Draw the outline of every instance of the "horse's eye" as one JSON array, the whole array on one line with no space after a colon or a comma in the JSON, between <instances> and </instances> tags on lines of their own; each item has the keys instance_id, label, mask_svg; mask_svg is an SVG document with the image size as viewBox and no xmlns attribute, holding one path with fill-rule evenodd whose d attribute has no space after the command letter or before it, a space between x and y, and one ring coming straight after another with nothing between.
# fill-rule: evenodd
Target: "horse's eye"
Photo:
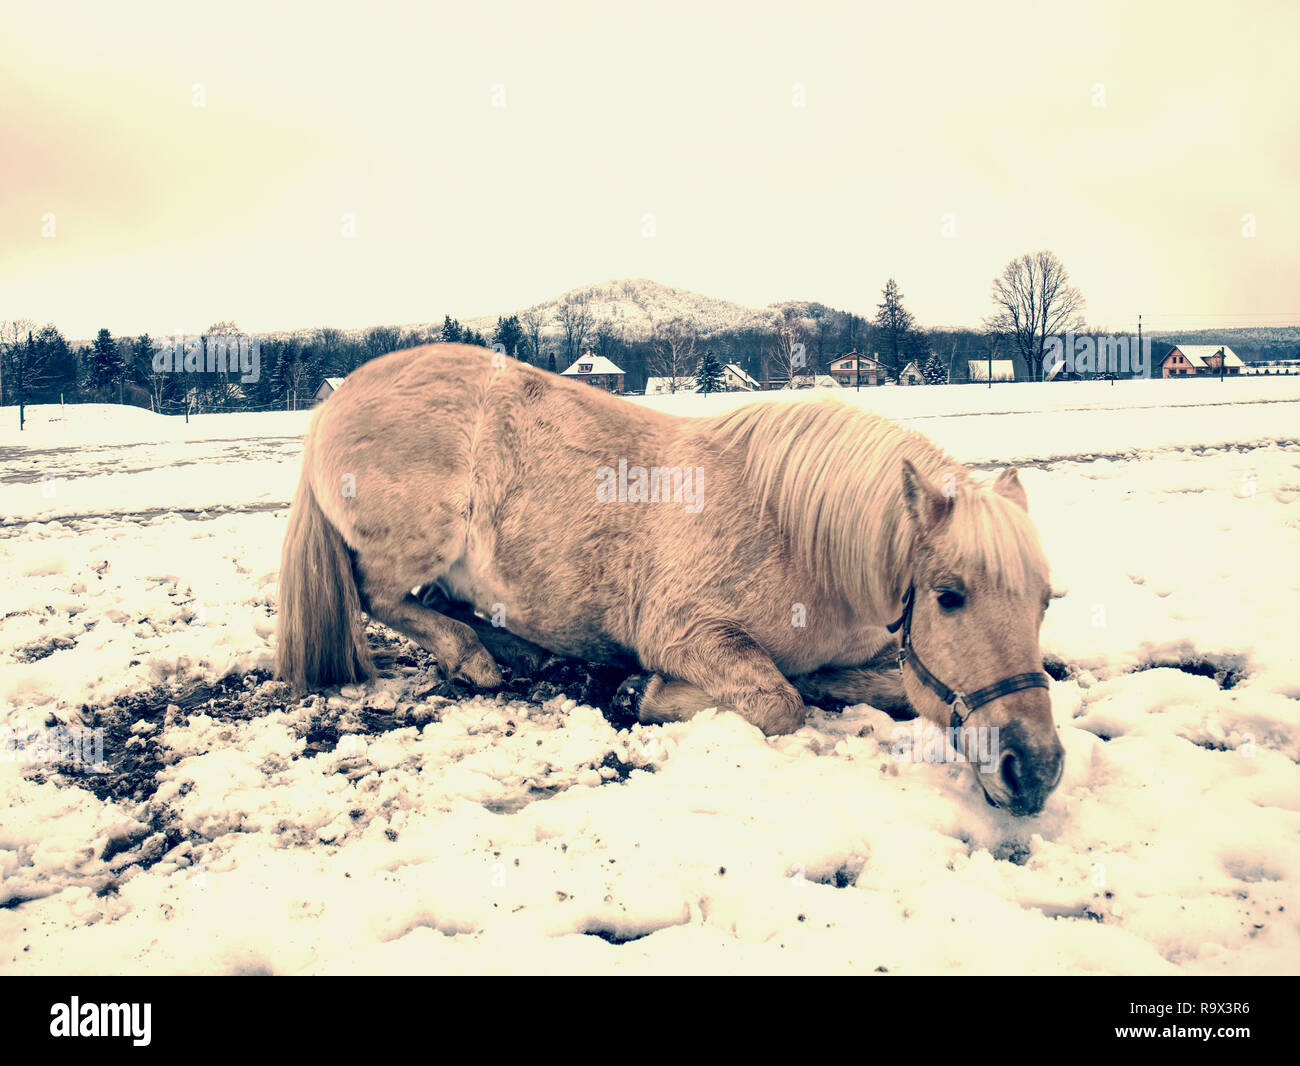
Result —
<instances>
[{"instance_id":1,"label":"horse's eye","mask_svg":"<svg viewBox=\"0 0 1300 1066\"><path fill-rule=\"evenodd\" d=\"M963 593L952 590L942 590L938 596L938 603L941 609L948 611L954 611L964 606L965 601L965 597Z\"/></svg>"}]
</instances>

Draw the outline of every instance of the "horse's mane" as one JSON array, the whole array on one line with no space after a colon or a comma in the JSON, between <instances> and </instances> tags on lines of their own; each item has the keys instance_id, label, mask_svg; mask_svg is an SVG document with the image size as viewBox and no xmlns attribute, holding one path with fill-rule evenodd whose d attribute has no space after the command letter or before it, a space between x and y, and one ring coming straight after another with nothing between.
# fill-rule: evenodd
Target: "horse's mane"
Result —
<instances>
[{"instance_id":1,"label":"horse's mane","mask_svg":"<svg viewBox=\"0 0 1300 1066\"><path fill-rule=\"evenodd\" d=\"M931 481L954 496L953 512L933 549L958 569L983 568L1000 587L1023 594L1035 580L1047 581L1048 568L1035 527L1021 508L970 476L966 468L919 433L901 427L887 419L830 397L810 400L756 402L716 417L715 427L726 445L745 448L745 476L763 513L770 514L805 564L832 589L837 589L882 616L895 609L902 591L913 577L920 546L903 495L901 462L906 458Z\"/></svg>"}]
</instances>

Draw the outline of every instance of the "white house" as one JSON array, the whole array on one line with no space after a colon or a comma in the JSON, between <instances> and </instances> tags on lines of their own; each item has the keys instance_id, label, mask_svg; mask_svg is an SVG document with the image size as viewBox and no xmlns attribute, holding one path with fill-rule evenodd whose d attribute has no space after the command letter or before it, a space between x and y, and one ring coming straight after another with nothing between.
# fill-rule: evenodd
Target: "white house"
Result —
<instances>
[{"instance_id":1,"label":"white house","mask_svg":"<svg viewBox=\"0 0 1300 1066\"><path fill-rule=\"evenodd\" d=\"M315 405L321 403L341 387L345 379L341 377L328 377L323 380L315 395L314 400Z\"/></svg>"},{"instance_id":2,"label":"white house","mask_svg":"<svg viewBox=\"0 0 1300 1066\"><path fill-rule=\"evenodd\" d=\"M698 379L695 375L674 377L668 376L647 377L645 395L649 396L679 393L696 393L700 391ZM723 368L722 382L719 391L759 391L762 385L737 364L726 364Z\"/></svg>"},{"instance_id":3,"label":"white house","mask_svg":"<svg viewBox=\"0 0 1300 1066\"><path fill-rule=\"evenodd\" d=\"M615 365L606 357L587 353L562 372L562 376L578 378L612 393L621 394L624 390L625 371Z\"/></svg>"},{"instance_id":4,"label":"white house","mask_svg":"<svg viewBox=\"0 0 1300 1066\"><path fill-rule=\"evenodd\" d=\"M672 394L677 393L692 393L698 391L698 382L694 376L679 376L675 377L663 376L647 378L645 393L647 396Z\"/></svg>"},{"instance_id":5,"label":"white house","mask_svg":"<svg viewBox=\"0 0 1300 1066\"><path fill-rule=\"evenodd\" d=\"M845 356L832 360L830 364L830 374L841 387L851 387L884 385L888 379L887 370L879 360L872 357L852 352Z\"/></svg>"},{"instance_id":6,"label":"white house","mask_svg":"<svg viewBox=\"0 0 1300 1066\"><path fill-rule=\"evenodd\" d=\"M812 388L830 388L837 389L841 387L840 383L832 375L820 374L810 376L798 375L791 381L780 386L782 390Z\"/></svg>"},{"instance_id":7,"label":"white house","mask_svg":"<svg viewBox=\"0 0 1300 1066\"><path fill-rule=\"evenodd\" d=\"M758 391L762 388L758 381L746 372L737 364L728 364L724 366L723 379L723 388L727 391Z\"/></svg>"},{"instance_id":8,"label":"white house","mask_svg":"<svg viewBox=\"0 0 1300 1066\"><path fill-rule=\"evenodd\" d=\"M926 383L924 376L915 361L910 361L899 374L899 385L922 385Z\"/></svg>"},{"instance_id":9,"label":"white house","mask_svg":"<svg viewBox=\"0 0 1300 1066\"><path fill-rule=\"evenodd\" d=\"M993 359L992 364L992 381L1015 381L1014 359ZM968 360L969 381L988 382L990 360Z\"/></svg>"}]
</instances>

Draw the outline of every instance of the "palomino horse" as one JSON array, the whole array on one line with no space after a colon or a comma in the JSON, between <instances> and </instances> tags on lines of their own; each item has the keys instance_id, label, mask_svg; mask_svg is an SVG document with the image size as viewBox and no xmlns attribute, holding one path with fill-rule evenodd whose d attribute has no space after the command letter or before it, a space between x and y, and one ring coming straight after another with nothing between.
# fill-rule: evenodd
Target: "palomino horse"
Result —
<instances>
[{"instance_id":1,"label":"palomino horse","mask_svg":"<svg viewBox=\"0 0 1300 1066\"><path fill-rule=\"evenodd\" d=\"M373 677L361 611L428 649L447 673L492 688L503 680L487 644L507 655L500 628L555 653L649 671L640 713L650 721L686 717L705 706L734 710L769 735L798 730L806 716L798 687L884 708L910 706L923 716L945 726L998 727L999 755L975 773L988 799L1019 814L1036 812L1059 781L1064 756L1051 713L1038 636L1048 597L1048 566L1028 514L1025 494L1012 467L987 486L917 433L838 401L758 402L712 417L680 418L481 349L445 344L400 351L367 363L314 414L282 555L277 672L300 690ZM417 587L437 583L435 606L469 605L494 626L470 612L432 609Z\"/></svg>"}]
</instances>

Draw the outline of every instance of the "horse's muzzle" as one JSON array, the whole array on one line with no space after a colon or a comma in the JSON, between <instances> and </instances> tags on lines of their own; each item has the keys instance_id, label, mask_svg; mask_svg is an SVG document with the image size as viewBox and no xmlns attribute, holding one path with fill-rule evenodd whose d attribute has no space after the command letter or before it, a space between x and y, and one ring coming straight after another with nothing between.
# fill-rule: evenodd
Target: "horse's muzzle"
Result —
<instances>
[{"instance_id":1,"label":"horse's muzzle","mask_svg":"<svg viewBox=\"0 0 1300 1066\"><path fill-rule=\"evenodd\" d=\"M1000 727L998 737L999 747L996 761L989 773L980 772L978 776L988 801L1020 817L1038 813L1061 780L1064 766L1064 749L1054 734L1047 743L1035 738L1019 724L1014 722Z\"/></svg>"}]
</instances>

